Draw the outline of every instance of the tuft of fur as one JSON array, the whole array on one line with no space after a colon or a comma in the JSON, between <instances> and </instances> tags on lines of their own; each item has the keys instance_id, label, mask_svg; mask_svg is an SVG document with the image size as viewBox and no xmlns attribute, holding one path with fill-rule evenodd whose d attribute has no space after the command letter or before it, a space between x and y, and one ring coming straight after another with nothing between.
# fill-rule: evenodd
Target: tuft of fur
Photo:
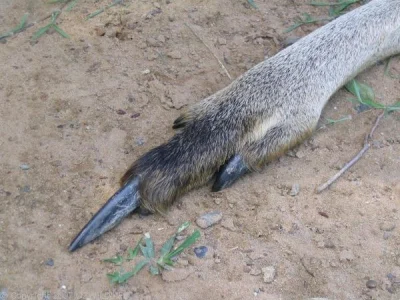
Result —
<instances>
[{"instance_id":1,"label":"tuft of fur","mask_svg":"<svg viewBox=\"0 0 400 300\"><path fill-rule=\"evenodd\" d=\"M310 34L271 58L258 64L222 90L195 105L175 121L173 127L180 130L168 142L153 149L137 160L122 178L123 183L136 176L140 176L140 190L143 206L151 210L162 210L187 191L209 181L217 170L234 154L241 154L250 168L256 169L301 141L312 132L317 123L323 108L332 95L342 86L364 69L385 58L400 53L400 0L374 0L369 3L344 15Z\"/></svg>"}]
</instances>

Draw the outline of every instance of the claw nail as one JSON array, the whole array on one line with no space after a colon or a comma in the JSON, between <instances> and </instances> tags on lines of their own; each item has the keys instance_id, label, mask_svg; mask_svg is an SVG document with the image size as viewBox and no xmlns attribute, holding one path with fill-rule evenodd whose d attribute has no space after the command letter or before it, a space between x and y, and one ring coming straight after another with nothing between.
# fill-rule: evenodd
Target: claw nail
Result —
<instances>
[{"instance_id":1,"label":"claw nail","mask_svg":"<svg viewBox=\"0 0 400 300\"><path fill-rule=\"evenodd\" d=\"M139 182L139 178L135 177L120 188L92 218L70 244L69 249L72 252L90 242L104 233L117 225L128 215L140 205L140 195L138 190Z\"/></svg>"}]
</instances>

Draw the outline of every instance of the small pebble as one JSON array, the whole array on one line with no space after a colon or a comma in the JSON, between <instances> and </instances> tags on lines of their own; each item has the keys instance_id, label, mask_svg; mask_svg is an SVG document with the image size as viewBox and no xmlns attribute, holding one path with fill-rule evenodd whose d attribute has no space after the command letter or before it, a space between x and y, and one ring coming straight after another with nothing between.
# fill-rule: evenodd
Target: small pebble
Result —
<instances>
[{"instance_id":1,"label":"small pebble","mask_svg":"<svg viewBox=\"0 0 400 300\"><path fill-rule=\"evenodd\" d=\"M27 186L24 186L20 188L20 192L27 193L28 193L32 190L31 189L29 185L25 185Z\"/></svg>"},{"instance_id":2,"label":"small pebble","mask_svg":"<svg viewBox=\"0 0 400 300\"><path fill-rule=\"evenodd\" d=\"M50 259L46 260L45 265L50 266L54 266L54 260L52 258L48 258Z\"/></svg>"},{"instance_id":3,"label":"small pebble","mask_svg":"<svg viewBox=\"0 0 400 300\"><path fill-rule=\"evenodd\" d=\"M352 251L350 250L344 250L340 252L339 256L339 260L342 262L346 261L350 261L354 260L354 255Z\"/></svg>"},{"instance_id":4,"label":"small pebble","mask_svg":"<svg viewBox=\"0 0 400 300\"><path fill-rule=\"evenodd\" d=\"M127 112L121 109L118 109L117 112L118 115L125 115L126 113Z\"/></svg>"},{"instance_id":5,"label":"small pebble","mask_svg":"<svg viewBox=\"0 0 400 300\"><path fill-rule=\"evenodd\" d=\"M177 263L179 266L185 267L189 265L189 261L185 259L179 259Z\"/></svg>"},{"instance_id":6,"label":"small pebble","mask_svg":"<svg viewBox=\"0 0 400 300\"><path fill-rule=\"evenodd\" d=\"M6 288L1 288L0 291L0 300L5 300L7 299L8 291Z\"/></svg>"},{"instance_id":7,"label":"small pebble","mask_svg":"<svg viewBox=\"0 0 400 300\"><path fill-rule=\"evenodd\" d=\"M130 291L127 292L124 292L122 296L122 299L125 300L129 300L133 298L131 298L133 293Z\"/></svg>"},{"instance_id":8,"label":"small pebble","mask_svg":"<svg viewBox=\"0 0 400 300\"><path fill-rule=\"evenodd\" d=\"M51 300L51 295L49 291L48 291L44 292L44 294L42 300ZM0 300L3 300L1 298L0 296Z\"/></svg>"},{"instance_id":9,"label":"small pebble","mask_svg":"<svg viewBox=\"0 0 400 300\"><path fill-rule=\"evenodd\" d=\"M143 75L150 74L151 71L148 69L146 69L142 71L142 73Z\"/></svg>"},{"instance_id":10,"label":"small pebble","mask_svg":"<svg viewBox=\"0 0 400 300\"><path fill-rule=\"evenodd\" d=\"M335 246L333 242L329 239L325 241L324 246L326 248L331 249L335 248Z\"/></svg>"},{"instance_id":11,"label":"small pebble","mask_svg":"<svg viewBox=\"0 0 400 300\"><path fill-rule=\"evenodd\" d=\"M380 230L385 231L390 231L394 230L395 226L395 224L390 222L384 222L380 224Z\"/></svg>"},{"instance_id":12,"label":"small pebble","mask_svg":"<svg viewBox=\"0 0 400 300\"><path fill-rule=\"evenodd\" d=\"M30 168L30 166L26 164L22 164L21 166L20 164L20 169L23 170L29 170Z\"/></svg>"},{"instance_id":13,"label":"small pebble","mask_svg":"<svg viewBox=\"0 0 400 300\"><path fill-rule=\"evenodd\" d=\"M389 274L388 272L387 277L390 281L392 281L396 279L396 276L394 274L390 273Z\"/></svg>"},{"instance_id":14,"label":"small pebble","mask_svg":"<svg viewBox=\"0 0 400 300\"><path fill-rule=\"evenodd\" d=\"M392 234L392 233L385 231L383 235L383 239L386 240L388 240Z\"/></svg>"},{"instance_id":15,"label":"small pebble","mask_svg":"<svg viewBox=\"0 0 400 300\"><path fill-rule=\"evenodd\" d=\"M300 148L300 149L296 151L296 157L300 159L306 156L306 152Z\"/></svg>"},{"instance_id":16,"label":"small pebble","mask_svg":"<svg viewBox=\"0 0 400 300\"><path fill-rule=\"evenodd\" d=\"M377 282L374 280L369 280L366 282L366 286L370 289L375 289L377 286Z\"/></svg>"},{"instance_id":17,"label":"small pebble","mask_svg":"<svg viewBox=\"0 0 400 300\"><path fill-rule=\"evenodd\" d=\"M294 184L293 184L290 192L289 195L293 197L298 195L300 191L300 185L296 183Z\"/></svg>"},{"instance_id":18,"label":"small pebble","mask_svg":"<svg viewBox=\"0 0 400 300\"><path fill-rule=\"evenodd\" d=\"M217 42L218 42L219 45L226 45L227 43L226 39L222 38L218 38Z\"/></svg>"},{"instance_id":19,"label":"small pebble","mask_svg":"<svg viewBox=\"0 0 400 300\"><path fill-rule=\"evenodd\" d=\"M228 230L232 231L236 231L236 228L233 222L233 219L231 218L226 218L225 220L225 217L223 221L222 219L221 226Z\"/></svg>"},{"instance_id":20,"label":"small pebble","mask_svg":"<svg viewBox=\"0 0 400 300\"><path fill-rule=\"evenodd\" d=\"M290 46L296 42L301 38L297 36L288 36L282 43L282 47L286 48L286 47Z\"/></svg>"},{"instance_id":21,"label":"small pebble","mask_svg":"<svg viewBox=\"0 0 400 300\"><path fill-rule=\"evenodd\" d=\"M207 254L208 248L205 246L198 246L200 247L195 247L194 250L195 255L199 258L203 258Z\"/></svg>"},{"instance_id":22,"label":"small pebble","mask_svg":"<svg viewBox=\"0 0 400 300\"><path fill-rule=\"evenodd\" d=\"M141 146L141 144L142 146L145 142L144 138L140 137L136 138L136 141L137 145Z\"/></svg>"},{"instance_id":23,"label":"small pebble","mask_svg":"<svg viewBox=\"0 0 400 300\"><path fill-rule=\"evenodd\" d=\"M189 277L195 271L193 267L188 267L186 268L174 268L174 270L172 271L166 271L162 272L162 279L167 282L175 282L182 281Z\"/></svg>"},{"instance_id":24,"label":"small pebble","mask_svg":"<svg viewBox=\"0 0 400 300\"><path fill-rule=\"evenodd\" d=\"M329 215L326 213L322 211L319 211L318 214L326 218L329 218Z\"/></svg>"},{"instance_id":25,"label":"small pebble","mask_svg":"<svg viewBox=\"0 0 400 300\"><path fill-rule=\"evenodd\" d=\"M182 56L181 52L177 50L174 50L172 51L168 53L167 52L167 57L169 57L173 59L181 59L182 57Z\"/></svg>"},{"instance_id":26,"label":"small pebble","mask_svg":"<svg viewBox=\"0 0 400 300\"><path fill-rule=\"evenodd\" d=\"M252 272L251 271L251 268L250 267L246 265L246 266L243 267L243 272L248 273Z\"/></svg>"},{"instance_id":27,"label":"small pebble","mask_svg":"<svg viewBox=\"0 0 400 300\"><path fill-rule=\"evenodd\" d=\"M261 270L257 268L253 268L252 270L251 268L250 275L257 276L261 274L262 272Z\"/></svg>"},{"instance_id":28,"label":"small pebble","mask_svg":"<svg viewBox=\"0 0 400 300\"><path fill-rule=\"evenodd\" d=\"M361 104L359 105L355 108L357 112L357 113L361 113L365 111L369 110L372 108L368 105L364 104Z\"/></svg>"},{"instance_id":29,"label":"small pebble","mask_svg":"<svg viewBox=\"0 0 400 300\"><path fill-rule=\"evenodd\" d=\"M105 28L103 27L96 27L95 30L95 34L98 36L104 36L106 32Z\"/></svg>"},{"instance_id":30,"label":"small pebble","mask_svg":"<svg viewBox=\"0 0 400 300\"><path fill-rule=\"evenodd\" d=\"M276 270L275 267L271 266L266 267L262 268L263 278L264 282L267 283L272 283L275 278L276 274Z\"/></svg>"},{"instance_id":31,"label":"small pebble","mask_svg":"<svg viewBox=\"0 0 400 300\"><path fill-rule=\"evenodd\" d=\"M222 217L222 213L218 211L214 211L214 212L207 213L201 216L196 220L196 224L201 228L204 229L209 227L221 221Z\"/></svg>"},{"instance_id":32,"label":"small pebble","mask_svg":"<svg viewBox=\"0 0 400 300\"><path fill-rule=\"evenodd\" d=\"M81 281L85 283L86 283L92 280L92 276L91 274L87 272L88 273L84 272L86 273L81 274Z\"/></svg>"},{"instance_id":33,"label":"small pebble","mask_svg":"<svg viewBox=\"0 0 400 300\"><path fill-rule=\"evenodd\" d=\"M140 115L140 113L135 113L130 116L132 118L138 118Z\"/></svg>"}]
</instances>

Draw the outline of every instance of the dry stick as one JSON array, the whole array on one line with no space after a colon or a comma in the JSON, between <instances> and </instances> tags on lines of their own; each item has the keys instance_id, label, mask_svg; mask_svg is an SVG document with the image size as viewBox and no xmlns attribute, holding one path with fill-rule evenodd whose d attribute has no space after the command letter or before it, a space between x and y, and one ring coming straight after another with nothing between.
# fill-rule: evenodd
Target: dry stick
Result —
<instances>
[{"instance_id":1,"label":"dry stick","mask_svg":"<svg viewBox=\"0 0 400 300\"><path fill-rule=\"evenodd\" d=\"M185 24L192 32L205 46L208 49L218 62L221 67L229 79L232 80L232 77L224 65L220 60L214 53L211 49L204 41L194 30L189 24L185 23Z\"/></svg>"},{"instance_id":2,"label":"dry stick","mask_svg":"<svg viewBox=\"0 0 400 300\"><path fill-rule=\"evenodd\" d=\"M302 258L300 258L300 261L305 270L310 276L315 277L315 274L310 270L309 269L306 265L305 266L304 259Z\"/></svg>"},{"instance_id":3,"label":"dry stick","mask_svg":"<svg viewBox=\"0 0 400 300\"><path fill-rule=\"evenodd\" d=\"M380 121L386 112L384 110L376 119L374 125L369 133L365 136L363 148L359 151L357 155L352 159L337 173L327 181L323 184L318 187L316 191L318 194L322 192L329 187L341 176L361 158L370 147L370 143L369 143Z\"/></svg>"}]
</instances>

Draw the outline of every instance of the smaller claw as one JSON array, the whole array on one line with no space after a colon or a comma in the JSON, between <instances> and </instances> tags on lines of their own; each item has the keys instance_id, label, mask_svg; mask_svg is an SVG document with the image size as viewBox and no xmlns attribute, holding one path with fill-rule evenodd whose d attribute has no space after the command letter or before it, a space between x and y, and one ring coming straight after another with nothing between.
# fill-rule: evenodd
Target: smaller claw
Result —
<instances>
[{"instance_id":1,"label":"smaller claw","mask_svg":"<svg viewBox=\"0 0 400 300\"><path fill-rule=\"evenodd\" d=\"M70 244L69 249L72 252L90 242L96 238L117 225L128 215L140 205L140 196L138 187L139 185L139 177L136 177L129 181L116 192L92 218Z\"/></svg>"},{"instance_id":2,"label":"smaller claw","mask_svg":"<svg viewBox=\"0 0 400 300\"><path fill-rule=\"evenodd\" d=\"M250 170L241 155L235 155L231 157L227 163L221 167L220 171L216 174L216 179L212 188L213 193L221 190L231 186L235 182L241 177L246 174L250 172Z\"/></svg>"}]
</instances>

